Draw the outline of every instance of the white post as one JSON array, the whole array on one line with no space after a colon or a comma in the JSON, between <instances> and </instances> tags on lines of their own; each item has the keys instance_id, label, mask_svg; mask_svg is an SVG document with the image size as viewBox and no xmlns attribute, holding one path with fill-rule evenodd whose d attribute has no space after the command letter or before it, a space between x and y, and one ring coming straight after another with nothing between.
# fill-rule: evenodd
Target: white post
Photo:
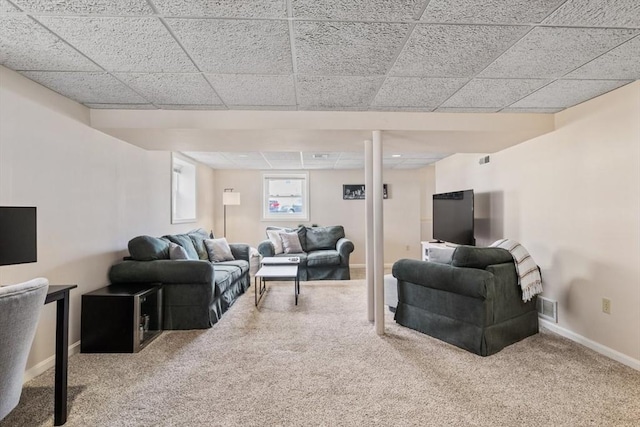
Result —
<instances>
[{"instance_id":1,"label":"white post","mask_svg":"<svg viewBox=\"0 0 640 427\"><path fill-rule=\"evenodd\" d=\"M383 219L383 181L382 136L381 131L373 131L373 185L371 193L373 204L373 214L374 228L373 232L374 248L374 284L375 326L376 332L379 336L384 334L384 245Z\"/></svg>"},{"instance_id":2,"label":"white post","mask_svg":"<svg viewBox=\"0 0 640 427\"><path fill-rule=\"evenodd\" d=\"M365 236L366 244L366 249L365 264L367 289L368 311L368 320L374 323L374 257L375 249L373 235L374 226L373 215L373 157L373 146L371 140L364 140L365 150L365 222L366 232Z\"/></svg>"}]
</instances>

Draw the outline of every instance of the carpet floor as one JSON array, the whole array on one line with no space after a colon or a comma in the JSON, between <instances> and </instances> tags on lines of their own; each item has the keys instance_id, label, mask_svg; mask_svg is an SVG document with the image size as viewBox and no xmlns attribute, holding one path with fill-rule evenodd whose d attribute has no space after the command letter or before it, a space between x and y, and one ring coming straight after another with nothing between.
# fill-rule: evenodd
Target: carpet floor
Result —
<instances>
[{"instance_id":1,"label":"carpet floor","mask_svg":"<svg viewBox=\"0 0 640 427\"><path fill-rule=\"evenodd\" d=\"M303 282L299 304L295 306L291 282L272 282L258 309L254 306L252 286L212 329L192 331L166 331L139 354L75 354L69 360L69 414L67 426L389 426L639 426L640 414L640 373L573 342L544 330L485 359L394 323L393 314L386 311L386 335L378 336L366 318L366 290L363 280ZM0 426L53 426L53 368L26 384L19 405Z\"/></svg>"}]
</instances>

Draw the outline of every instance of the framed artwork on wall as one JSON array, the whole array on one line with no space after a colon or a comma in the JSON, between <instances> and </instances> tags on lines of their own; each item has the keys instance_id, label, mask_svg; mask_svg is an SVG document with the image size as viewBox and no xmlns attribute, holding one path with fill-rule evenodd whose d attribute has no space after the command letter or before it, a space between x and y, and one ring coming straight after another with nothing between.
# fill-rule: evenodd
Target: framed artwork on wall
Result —
<instances>
[{"instance_id":1,"label":"framed artwork on wall","mask_svg":"<svg viewBox=\"0 0 640 427\"><path fill-rule=\"evenodd\" d=\"M343 200L365 200L365 184L344 184L343 187ZM387 199L388 195L387 184L383 184L383 199Z\"/></svg>"}]
</instances>

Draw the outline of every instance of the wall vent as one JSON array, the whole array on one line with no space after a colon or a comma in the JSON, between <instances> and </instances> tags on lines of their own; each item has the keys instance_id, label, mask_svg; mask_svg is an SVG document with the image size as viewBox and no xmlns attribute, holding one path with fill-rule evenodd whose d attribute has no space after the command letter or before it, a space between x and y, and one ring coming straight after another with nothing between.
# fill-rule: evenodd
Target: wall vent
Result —
<instances>
[{"instance_id":1,"label":"wall vent","mask_svg":"<svg viewBox=\"0 0 640 427\"><path fill-rule=\"evenodd\" d=\"M537 310L540 317L547 320L552 321L556 324L558 322L557 307L557 301L553 300L539 296L537 298Z\"/></svg>"},{"instance_id":2,"label":"wall vent","mask_svg":"<svg viewBox=\"0 0 640 427\"><path fill-rule=\"evenodd\" d=\"M485 164L490 162L490 157L488 154L487 156L481 157L479 160L479 164Z\"/></svg>"}]
</instances>

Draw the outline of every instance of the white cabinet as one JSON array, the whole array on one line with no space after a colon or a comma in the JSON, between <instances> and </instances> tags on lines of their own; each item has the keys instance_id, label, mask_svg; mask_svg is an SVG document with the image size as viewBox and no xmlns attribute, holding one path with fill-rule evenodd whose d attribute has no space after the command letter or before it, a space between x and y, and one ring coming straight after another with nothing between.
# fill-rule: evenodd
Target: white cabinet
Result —
<instances>
[{"instance_id":1,"label":"white cabinet","mask_svg":"<svg viewBox=\"0 0 640 427\"><path fill-rule=\"evenodd\" d=\"M423 261L429 261L429 251L432 249L437 249L441 251L453 252L458 245L447 243L439 243L423 241L421 243L422 248L422 252L421 256Z\"/></svg>"}]
</instances>

